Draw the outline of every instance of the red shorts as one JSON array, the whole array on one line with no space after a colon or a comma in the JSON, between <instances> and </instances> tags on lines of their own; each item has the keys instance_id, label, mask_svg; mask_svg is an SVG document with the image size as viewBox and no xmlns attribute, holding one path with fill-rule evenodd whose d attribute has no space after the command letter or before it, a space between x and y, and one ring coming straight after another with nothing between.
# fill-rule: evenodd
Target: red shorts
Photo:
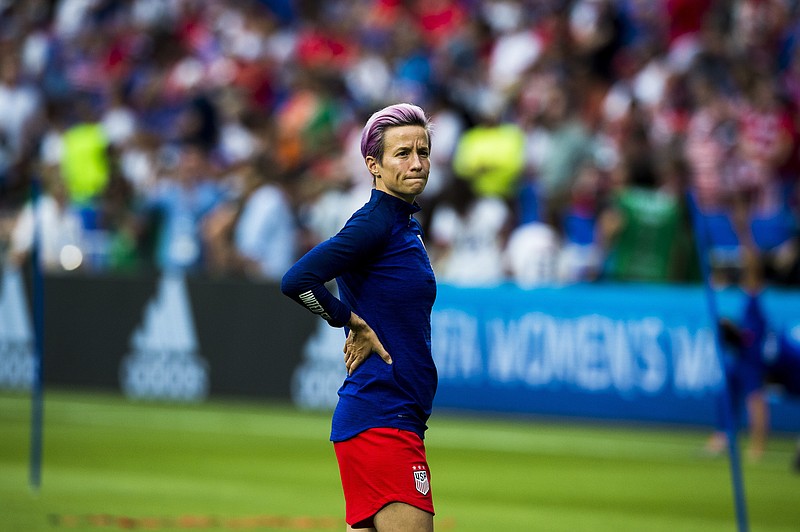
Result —
<instances>
[{"instance_id":1,"label":"red shorts","mask_svg":"<svg viewBox=\"0 0 800 532\"><path fill-rule=\"evenodd\" d=\"M395 501L408 504L433 514L434 510L430 488L430 476L423 442L419 436L413 432L390 428L374 428L363 432L349 440L333 443L339 466L346 506L346 522L353 527L372 527L375 514L384 506Z\"/></svg>"}]
</instances>

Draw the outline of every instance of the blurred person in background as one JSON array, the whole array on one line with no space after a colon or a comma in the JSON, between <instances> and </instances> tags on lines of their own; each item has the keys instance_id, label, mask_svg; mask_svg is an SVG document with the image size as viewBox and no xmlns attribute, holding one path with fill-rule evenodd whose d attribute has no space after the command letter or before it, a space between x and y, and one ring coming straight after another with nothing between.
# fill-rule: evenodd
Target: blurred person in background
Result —
<instances>
[{"instance_id":1,"label":"blurred person in background","mask_svg":"<svg viewBox=\"0 0 800 532\"><path fill-rule=\"evenodd\" d=\"M692 262L689 258L693 252L690 241L686 238L691 229L684 203L683 188L674 184L685 179L685 170L678 159L654 160L644 125L638 122L625 145L621 161L612 179L612 189L608 204L597 217L598 244L604 257L602 278L607 280L649 282L671 282L684 281L689 277L685 269Z\"/></svg>"},{"instance_id":2,"label":"blurred person in background","mask_svg":"<svg viewBox=\"0 0 800 532\"><path fill-rule=\"evenodd\" d=\"M767 371L767 382L772 386L777 386L783 394L796 400L800 398L800 326L796 325L794 327L781 329L769 337L764 356L766 361ZM798 438L796 451L792 463L793 472L800 474L800 438Z\"/></svg>"},{"instance_id":3,"label":"blurred person in background","mask_svg":"<svg viewBox=\"0 0 800 532\"><path fill-rule=\"evenodd\" d=\"M769 406L766 398L764 361L762 357L767 333L767 323L761 300L762 290L760 275L755 271L760 267L754 246L745 244L742 249L744 253L741 287L746 301L741 316L735 320L721 319L719 324L722 343L726 350L724 354L724 373L732 406L733 423L737 426L744 415L749 432L748 458L755 461L760 460L766 448L769 428ZM706 442L705 451L712 455L716 455L724 451L726 443L724 405L725 397L718 398L717 430Z\"/></svg>"},{"instance_id":4,"label":"blurred person in background","mask_svg":"<svg viewBox=\"0 0 800 532\"><path fill-rule=\"evenodd\" d=\"M442 281L464 286L486 286L502 282L506 276L502 255L509 232L516 224L514 210L525 161L525 137L521 127L501 117L502 109L496 101L480 113L478 123L466 129L456 143L452 157L453 176L448 187L440 195L431 214L429 227L436 270Z\"/></svg>"},{"instance_id":5,"label":"blurred person in background","mask_svg":"<svg viewBox=\"0 0 800 532\"><path fill-rule=\"evenodd\" d=\"M478 124L466 129L456 145L452 163L455 175L469 183L476 194L482 197L495 197L507 200L512 198L516 194L518 185L524 166L524 147L525 139L522 129L516 124L501 117L502 108L497 101L480 115Z\"/></svg>"},{"instance_id":6,"label":"blurred person in background","mask_svg":"<svg viewBox=\"0 0 800 532\"><path fill-rule=\"evenodd\" d=\"M797 167L792 167L797 155L791 152L797 149L795 142L795 120L790 110L781 100L774 77L763 78L753 71L752 77L748 79L747 96L738 112L739 130L737 149L740 160L738 169L739 189L748 196L751 230L757 246L769 254L765 258L780 254L782 249L784 254L791 252L793 232L798 228L785 194L787 190L785 186L786 176L798 171Z\"/></svg>"},{"instance_id":7,"label":"blurred person in background","mask_svg":"<svg viewBox=\"0 0 800 532\"><path fill-rule=\"evenodd\" d=\"M117 168L113 168L107 185L97 204L98 228L89 233L87 251L92 262L91 266L97 271L119 273L137 273L147 266L148 255L150 251L147 240L148 235L139 224L136 215L136 199L134 189L130 183Z\"/></svg>"},{"instance_id":8,"label":"blurred person in background","mask_svg":"<svg viewBox=\"0 0 800 532\"><path fill-rule=\"evenodd\" d=\"M619 6L614 6L615 2L608 0L577 0L571 3L568 22L570 33L574 41L575 51L580 60L588 67L591 80L599 82L606 86L610 86L614 81L617 75L617 70L614 64L618 59L617 55L622 47L622 17Z\"/></svg>"},{"instance_id":9,"label":"blurred person in background","mask_svg":"<svg viewBox=\"0 0 800 532\"><path fill-rule=\"evenodd\" d=\"M758 311L747 308L742 322L738 324L730 319L722 319L720 325L724 346L731 351L730 357L734 360L728 360L728 379L741 378L734 376L747 372L743 367L750 366L752 375L762 375L763 390L756 389L746 396L745 400L750 440L747 457L755 461L760 460L767 448L769 429L769 398L762 397L772 393L784 396L788 400L800 398L800 327L784 328L769 330L765 336L763 348L753 360L749 353L752 349L748 316L757 315ZM720 420L719 429L707 441L705 451L712 455L719 455L725 448L727 435L724 431ZM793 471L800 474L800 439L798 439L796 450L791 463ZM741 406L735 406L734 415L742 415ZM734 394L741 394L741 388L733 388ZM734 400L741 400L738 395Z\"/></svg>"},{"instance_id":10,"label":"blurred person in background","mask_svg":"<svg viewBox=\"0 0 800 532\"><path fill-rule=\"evenodd\" d=\"M61 136L61 151L60 162L61 174L72 202L83 210L86 228L94 229L96 225L96 203L110 180L111 164L109 151L110 147L109 137L99 119L97 107L91 100L89 95L79 95L74 105L73 113L69 115L68 123Z\"/></svg>"},{"instance_id":11,"label":"blurred person in background","mask_svg":"<svg viewBox=\"0 0 800 532\"><path fill-rule=\"evenodd\" d=\"M109 90L101 111L100 121L109 143L116 150L121 150L131 141L138 131L138 119L130 104L126 89L119 85L113 85Z\"/></svg>"},{"instance_id":12,"label":"blurred person in background","mask_svg":"<svg viewBox=\"0 0 800 532\"><path fill-rule=\"evenodd\" d=\"M709 232L709 260L716 275L728 268L735 267L738 242L729 215L731 192L735 189L737 128L735 119L733 98L718 85L719 80L712 79L701 71L690 74L689 85L694 103L683 142L683 155L688 165L689 191L697 210Z\"/></svg>"},{"instance_id":13,"label":"blurred person in background","mask_svg":"<svg viewBox=\"0 0 800 532\"><path fill-rule=\"evenodd\" d=\"M298 70L290 91L274 111L275 128L276 134L273 154L278 164L288 172L300 172L318 159L327 156L334 148L337 139L339 114L340 110L336 103L332 88L328 86L328 80L323 76L310 70Z\"/></svg>"},{"instance_id":14,"label":"blurred person in background","mask_svg":"<svg viewBox=\"0 0 800 532\"><path fill-rule=\"evenodd\" d=\"M42 191L36 201L37 208L34 210L34 199L29 200L17 215L11 234L9 250L9 260L14 267L21 267L31 259L35 239L38 238L40 264L45 271L52 272L77 269L83 264L84 229L81 214L70 201L68 193L58 172L45 172L42 179Z\"/></svg>"},{"instance_id":15,"label":"blurred person in background","mask_svg":"<svg viewBox=\"0 0 800 532\"><path fill-rule=\"evenodd\" d=\"M788 399L800 400L800 325L795 324L791 327L781 327L771 331L767 338L763 355L766 369L766 382L770 388L777 389L777 393L782 393ZM798 438L796 451L792 463L793 472L800 474L800 438Z\"/></svg>"},{"instance_id":16,"label":"blurred person in background","mask_svg":"<svg viewBox=\"0 0 800 532\"><path fill-rule=\"evenodd\" d=\"M10 199L24 198L24 193L29 181L30 166L29 162L35 153L37 146L37 138L44 126L45 102L39 89L23 77L20 60L14 47L2 47L0 51L0 114L3 118L0 122L0 207Z\"/></svg>"},{"instance_id":17,"label":"blurred person in background","mask_svg":"<svg viewBox=\"0 0 800 532\"><path fill-rule=\"evenodd\" d=\"M749 432L748 458L755 461L760 460L766 449L769 430L769 406L766 386L770 381L780 383L788 393L797 395L800 390L800 351L790 331L777 331L769 322L763 307L763 295L766 288L762 255L754 238L750 222L752 215L749 203L753 199L744 194L736 197L732 215L742 257L738 285L744 299L741 315L733 318L723 316L718 322L720 343L723 348L724 374L727 385L722 391L718 400L717 429L706 442L705 451L713 456L725 451L727 438L724 401L729 400L732 408L732 422L737 429L743 416ZM726 390L729 395L729 399L722 395Z\"/></svg>"},{"instance_id":18,"label":"blurred person in background","mask_svg":"<svg viewBox=\"0 0 800 532\"><path fill-rule=\"evenodd\" d=\"M582 167L594 151L593 141L589 131L577 115L571 95L560 86L558 77L554 77L546 83L540 104L536 108L538 113L532 117L532 123L526 125L526 139L527 159L536 193L539 219L556 229L559 235L563 234L564 217L567 213L572 197L572 190Z\"/></svg>"},{"instance_id":19,"label":"blurred person in background","mask_svg":"<svg viewBox=\"0 0 800 532\"><path fill-rule=\"evenodd\" d=\"M708 19L708 15L714 6L714 0L665 0L662 4L662 13L665 23L667 53L669 62L678 68L682 68L688 65L701 48L700 40L704 24Z\"/></svg>"},{"instance_id":20,"label":"blurred person in background","mask_svg":"<svg viewBox=\"0 0 800 532\"><path fill-rule=\"evenodd\" d=\"M555 230L547 224L537 221L530 221L515 227L511 232L502 253L503 265L508 278L518 286L525 289L530 288L554 285L564 281L560 276L559 268L563 255L562 245Z\"/></svg>"},{"instance_id":21,"label":"blurred person in background","mask_svg":"<svg viewBox=\"0 0 800 532\"><path fill-rule=\"evenodd\" d=\"M597 280L602 270L603 251L600 245L602 241L597 234L597 219L607 202L608 188L606 173L592 160L587 160L578 171L576 179L570 189L569 203L565 206L562 214L560 251L556 260L556 278L563 283L573 283Z\"/></svg>"},{"instance_id":22,"label":"blurred person in background","mask_svg":"<svg viewBox=\"0 0 800 532\"><path fill-rule=\"evenodd\" d=\"M282 183L283 177L267 155L262 154L254 157L237 171L240 191L234 201L226 201L209 214L203 224L204 238L208 252L207 263L211 273L241 275L253 279L279 280L297 258L298 237L295 216L285 188Z\"/></svg>"},{"instance_id":23,"label":"blurred person in background","mask_svg":"<svg viewBox=\"0 0 800 532\"><path fill-rule=\"evenodd\" d=\"M446 191L454 179L452 168L453 156L458 142L466 127L466 119L457 107L446 99L443 94L437 94L432 97L434 103L429 106L431 119L436 125L437 150L431 156L431 177L423 195L427 203L433 203L440 194Z\"/></svg>"},{"instance_id":24,"label":"blurred person in background","mask_svg":"<svg viewBox=\"0 0 800 532\"><path fill-rule=\"evenodd\" d=\"M314 247L284 275L281 291L335 327L345 327L344 361L347 372L333 416L331 439L338 459L346 505L348 529L385 530L432 531L434 513L428 467L423 440L437 385L437 373L431 353L431 312L436 294L436 281L422 239L421 227L413 215L421 209L415 200L424 190L430 169L430 121L421 108L410 104L395 104L375 112L364 126L361 143L362 155L375 187L367 204L360 208L336 235ZM324 285L336 278L340 299L333 295Z\"/></svg>"},{"instance_id":25,"label":"blurred person in background","mask_svg":"<svg viewBox=\"0 0 800 532\"><path fill-rule=\"evenodd\" d=\"M141 223L154 225L157 234L156 255L156 266L162 271L194 273L202 271L205 258L201 233L202 222L225 198L225 190L217 180L208 155L202 146L191 144L183 144L178 147L171 168L166 169L169 173L162 174L153 188L143 200L141 216L146 220Z\"/></svg>"},{"instance_id":26,"label":"blurred person in background","mask_svg":"<svg viewBox=\"0 0 800 532\"><path fill-rule=\"evenodd\" d=\"M503 199L495 196L482 196L475 193L472 182L456 177L438 199L429 226L431 260L439 281L460 286L489 286L498 284L507 278L503 260L503 253L509 233L513 227L513 218L510 208Z\"/></svg>"}]
</instances>

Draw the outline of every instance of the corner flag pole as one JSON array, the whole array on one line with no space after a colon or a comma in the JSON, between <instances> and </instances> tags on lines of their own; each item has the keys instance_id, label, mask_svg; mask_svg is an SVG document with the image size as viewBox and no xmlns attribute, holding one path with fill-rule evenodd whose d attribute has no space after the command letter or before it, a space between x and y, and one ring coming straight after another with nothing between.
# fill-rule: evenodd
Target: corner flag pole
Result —
<instances>
[{"instance_id":1,"label":"corner flag pole","mask_svg":"<svg viewBox=\"0 0 800 532\"><path fill-rule=\"evenodd\" d=\"M31 197L34 222L34 233L31 260L32 276L32 301L34 333L34 354L32 382L29 484L32 490L38 492L41 485L41 474L43 441L43 361L44 357L43 340L44 306L41 255L42 225L40 209L40 182L38 177L33 177L31 184Z\"/></svg>"},{"instance_id":2,"label":"corner flag pole","mask_svg":"<svg viewBox=\"0 0 800 532\"><path fill-rule=\"evenodd\" d=\"M718 324L720 318L715 295L710 278L711 274L708 259L708 251L710 247L710 237L708 225L704 219L690 191L687 197L693 223L700 268L709 315L712 321L715 341L715 350L720 367L723 373L723 412L727 443L738 532L748 532L748 521L745 496L737 441L738 421L735 417L734 412L733 399L725 371L725 363Z\"/></svg>"}]
</instances>

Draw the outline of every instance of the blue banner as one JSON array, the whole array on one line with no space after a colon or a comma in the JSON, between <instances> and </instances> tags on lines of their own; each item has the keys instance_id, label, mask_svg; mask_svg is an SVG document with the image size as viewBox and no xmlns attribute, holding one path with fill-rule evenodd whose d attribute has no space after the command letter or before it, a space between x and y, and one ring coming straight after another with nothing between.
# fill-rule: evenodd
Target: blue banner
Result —
<instances>
[{"instance_id":1,"label":"blue banner","mask_svg":"<svg viewBox=\"0 0 800 532\"><path fill-rule=\"evenodd\" d=\"M687 286L627 285L583 285L525 290L509 285L492 288L469 289L440 285L432 320L433 353L440 374L435 406L442 408L671 423L713 425L716 421L716 399L723 382L713 329L702 287ZM800 293L769 292L764 295L764 305L771 323L777 327L789 326L800 321ZM800 404L794 400L772 394L772 427L778 430L800 431ZM721 314L736 318L741 310L744 296L733 289L717 294Z\"/></svg>"}]
</instances>

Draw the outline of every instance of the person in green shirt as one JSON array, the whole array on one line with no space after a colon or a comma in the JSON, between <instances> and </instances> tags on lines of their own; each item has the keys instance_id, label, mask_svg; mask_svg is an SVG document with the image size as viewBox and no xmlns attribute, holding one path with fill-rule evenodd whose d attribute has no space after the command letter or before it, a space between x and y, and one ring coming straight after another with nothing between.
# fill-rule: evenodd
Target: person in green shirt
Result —
<instances>
[{"instance_id":1,"label":"person in green shirt","mask_svg":"<svg viewBox=\"0 0 800 532\"><path fill-rule=\"evenodd\" d=\"M605 257L602 276L606 280L646 282L670 282L687 280L692 262L691 232L682 191L665 183L672 174L664 173L668 168L680 172L679 165L672 161L671 166L661 167L643 160L629 159L622 164L622 185L611 193L609 205L598 217L599 243Z\"/></svg>"}]
</instances>

